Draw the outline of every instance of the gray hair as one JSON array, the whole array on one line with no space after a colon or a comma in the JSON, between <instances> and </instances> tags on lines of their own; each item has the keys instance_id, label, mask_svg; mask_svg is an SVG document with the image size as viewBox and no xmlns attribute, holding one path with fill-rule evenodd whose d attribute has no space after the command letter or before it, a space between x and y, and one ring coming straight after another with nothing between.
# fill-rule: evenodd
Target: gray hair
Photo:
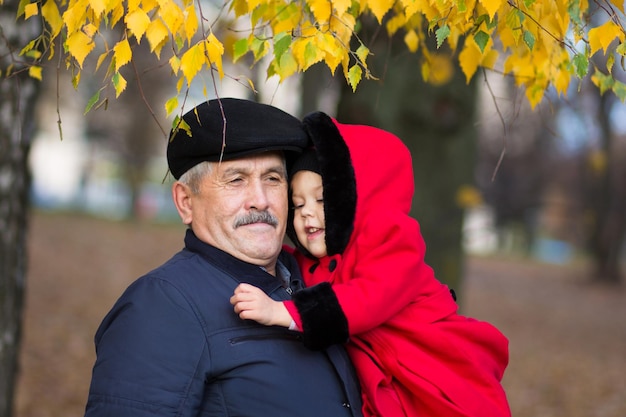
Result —
<instances>
[{"instance_id":1,"label":"gray hair","mask_svg":"<svg viewBox=\"0 0 626 417\"><path fill-rule=\"evenodd\" d=\"M200 193L200 186L201 182L206 176L210 175L213 170L213 162L205 161L200 163L199 163L194 166L181 175L179 181L189 187L192 193L196 195Z\"/></svg>"}]
</instances>

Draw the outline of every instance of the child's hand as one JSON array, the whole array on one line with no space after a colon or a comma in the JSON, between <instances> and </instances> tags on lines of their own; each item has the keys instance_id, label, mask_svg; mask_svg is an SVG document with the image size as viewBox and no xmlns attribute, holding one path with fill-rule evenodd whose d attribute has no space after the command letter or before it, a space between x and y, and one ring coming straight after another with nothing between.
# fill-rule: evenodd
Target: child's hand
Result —
<instances>
[{"instance_id":1,"label":"child's hand","mask_svg":"<svg viewBox=\"0 0 626 417\"><path fill-rule=\"evenodd\" d=\"M291 317L283 303L272 299L260 289L250 284L241 283L235 288L234 295L230 298L230 302L234 307L234 311L242 319L250 319L267 326L274 325L289 327L291 323Z\"/></svg>"}]
</instances>

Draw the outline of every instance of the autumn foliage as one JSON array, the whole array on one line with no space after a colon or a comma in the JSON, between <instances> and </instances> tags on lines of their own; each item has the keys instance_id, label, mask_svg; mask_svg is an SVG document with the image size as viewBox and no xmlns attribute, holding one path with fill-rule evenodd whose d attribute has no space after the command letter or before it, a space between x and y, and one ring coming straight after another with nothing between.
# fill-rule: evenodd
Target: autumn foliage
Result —
<instances>
[{"instance_id":1,"label":"autumn foliage","mask_svg":"<svg viewBox=\"0 0 626 417\"><path fill-rule=\"evenodd\" d=\"M22 0L17 18L28 19L40 18L44 22L42 34L23 48L21 53L35 60L30 69L31 77L40 78L42 61L61 53L68 68L73 70L73 84L78 86L86 57L98 50L97 67L107 65L107 82L112 83L118 96L127 85L119 70L131 61L134 43L148 42L152 53L168 64L177 80L178 92L188 87L201 70L210 69L221 78L225 76L223 65L224 58L235 62L250 54L255 62L267 62L267 77L278 76L281 81L322 61L334 74L339 67L350 86L355 90L363 78L376 77L368 69L369 48L359 37L360 20L364 14L373 15L390 35L401 34L409 51L421 54L421 73L426 82L443 83L448 79L451 60L457 59L468 82L481 67L513 76L516 84L525 88L526 96L532 106L538 105L548 88L554 88L558 94L565 94L572 81L589 75L602 92L612 91L623 101L626 97L626 86L612 75L615 64L623 68L626 55L623 0L543 0L309 0L297 1L271 0L234 0L226 2L220 7L190 0ZM602 68L594 66L591 58L598 53L604 55ZM165 105L169 114L178 107L177 99L173 98ZM217 30L217 22L229 21L231 31ZM117 39L109 40L112 28L121 28ZM434 37L437 49L429 49L427 40ZM98 101L97 93L90 102L89 107Z\"/></svg>"}]
</instances>

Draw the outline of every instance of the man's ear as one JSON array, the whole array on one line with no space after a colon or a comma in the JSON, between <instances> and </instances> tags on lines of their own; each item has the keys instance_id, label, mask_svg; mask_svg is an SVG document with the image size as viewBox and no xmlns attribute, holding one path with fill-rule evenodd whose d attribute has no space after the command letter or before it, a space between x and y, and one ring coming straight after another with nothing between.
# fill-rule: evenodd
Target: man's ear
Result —
<instances>
[{"instance_id":1,"label":"man's ear","mask_svg":"<svg viewBox=\"0 0 626 417\"><path fill-rule=\"evenodd\" d=\"M172 197L177 210L181 218L183 223L189 225L192 221L192 193L190 187L178 181L176 181L172 187Z\"/></svg>"}]
</instances>

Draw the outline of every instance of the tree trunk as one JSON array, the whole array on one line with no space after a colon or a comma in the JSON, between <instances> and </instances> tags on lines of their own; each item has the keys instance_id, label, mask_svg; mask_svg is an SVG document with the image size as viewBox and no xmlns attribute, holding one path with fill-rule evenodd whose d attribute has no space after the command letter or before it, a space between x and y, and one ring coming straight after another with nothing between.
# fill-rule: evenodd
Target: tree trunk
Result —
<instances>
[{"instance_id":1,"label":"tree trunk","mask_svg":"<svg viewBox=\"0 0 626 417\"><path fill-rule=\"evenodd\" d=\"M436 277L459 293L463 269L462 228L464 210L455 202L459 187L465 184L472 185L474 176L476 134L474 109L477 96L475 86L466 84L464 77L458 69L455 76L448 84L438 87L425 83L420 76L420 54L409 54L400 36L390 42L386 39L367 43L374 55L368 58L370 69L381 81L363 81L354 93L347 87L341 95L338 113L339 121L373 125L394 133L403 140L412 153L415 179L415 194L411 213L420 223L427 248L426 261L435 271Z\"/></svg>"},{"instance_id":2,"label":"tree trunk","mask_svg":"<svg viewBox=\"0 0 626 417\"><path fill-rule=\"evenodd\" d=\"M23 60L19 55L19 50L15 50L15 45L25 45L37 35L39 29L36 18L32 18L25 23L16 23L17 0L5 0L0 12L0 18L3 23L0 29L0 143L0 417L11 417L13 410L14 390L18 367L18 357L20 342L27 258L26 253L27 228L28 224L30 178L27 162L31 141L35 132L34 109L36 99L39 92L39 82L29 77L27 71L23 71L24 65L16 59ZM12 76L5 78L7 71L12 65Z\"/></svg>"},{"instance_id":3,"label":"tree trunk","mask_svg":"<svg viewBox=\"0 0 626 417\"><path fill-rule=\"evenodd\" d=\"M616 284L621 282L621 272L620 263L621 248L626 232L626 192L623 178L624 172L621 166L622 161L611 151L613 144L613 133L609 119L612 99L607 93L598 98L597 119L600 126L602 143L602 151L608 160L605 169L594 173L596 181L595 197L592 193L593 218L595 219L590 239L590 247L595 266L594 276L597 281Z\"/></svg>"}]
</instances>

